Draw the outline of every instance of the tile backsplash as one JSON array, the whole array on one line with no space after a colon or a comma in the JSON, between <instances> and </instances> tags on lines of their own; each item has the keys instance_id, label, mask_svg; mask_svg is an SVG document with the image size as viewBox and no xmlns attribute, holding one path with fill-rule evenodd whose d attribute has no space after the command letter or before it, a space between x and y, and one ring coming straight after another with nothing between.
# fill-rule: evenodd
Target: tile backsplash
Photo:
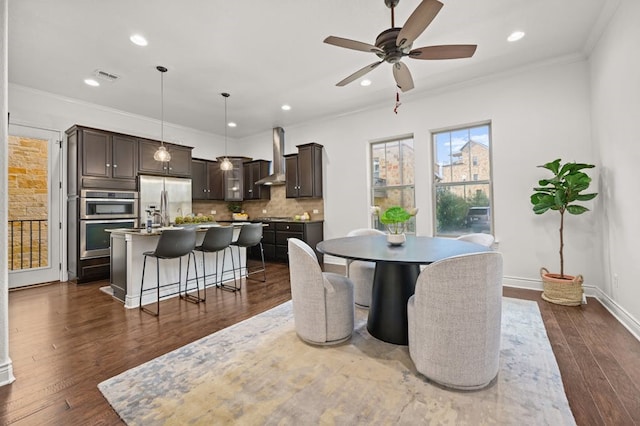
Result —
<instances>
[{"instance_id":1,"label":"tile backsplash","mask_svg":"<svg viewBox=\"0 0 640 426\"><path fill-rule=\"evenodd\" d=\"M250 200L242 202L242 207L245 213L249 214L249 219L263 217L292 217L303 213L308 212L312 220L324 220L324 204L323 199L316 198L312 199L301 198L301 199L286 198L286 189L284 185L271 186L271 200ZM194 200L192 205L193 213L197 214L210 215L212 210L216 211L215 218L220 221L225 220L231 220L231 212L227 209L228 202L220 201L204 201ZM319 213L314 213L315 209Z\"/></svg>"}]
</instances>

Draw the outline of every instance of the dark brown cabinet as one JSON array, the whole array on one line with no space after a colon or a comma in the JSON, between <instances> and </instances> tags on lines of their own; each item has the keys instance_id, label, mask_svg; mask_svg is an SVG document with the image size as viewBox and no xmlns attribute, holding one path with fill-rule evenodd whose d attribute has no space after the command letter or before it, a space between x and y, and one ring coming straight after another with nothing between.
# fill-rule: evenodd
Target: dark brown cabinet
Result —
<instances>
[{"instance_id":1,"label":"dark brown cabinet","mask_svg":"<svg viewBox=\"0 0 640 426\"><path fill-rule=\"evenodd\" d=\"M195 200L224 200L223 175L223 171L221 170L218 162L198 159L192 160L192 198Z\"/></svg>"},{"instance_id":2,"label":"dark brown cabinet","mask_svg":"<svg viewBox=\"0 0 640 426\"><path fill-rule=\"evenodd\" d=\"M315 251L321 265L323 261L323 255L316 251L316 245L323 240L323 221L299 222L291 221L264 222L262 243L266 261L284 262L288 262L288 238L297 238L307 243ZM260 259L259 247L249 250L247 256L252 259Z\"/></svg>"},{"instance_id":3,"label":"dark brown cabinet","mask_svg":"<svg viewBox=\"0 0 640 426\"><path fill-rule=\"evenodd\" d=\"M244 181L243 176L244 170L243 163L251 160L251 158L243 157L228 157L233 166L233 170L222 171L223 177L224 201L242 201L244 194ZM223 158L218 156L218 162L222 162Z\"/></svg>"},{"instance_id":4,"label":"dark brown cabinet","mask_svg":"<svg viewBox=\"0 0 640 426\"><path fill-rule=\"evenodd\" d=\"M322 152L323 146L315 143L310 143L297 146L298 150L298 154L290 154L285 156L286 194L287 198L322 198Z\"/></svg>"},{"instance_id":5,"label":"dark brown cabinet","mask_svg":"<svg viewBox=\"0 0 640 426\"><path fill-rule=\"evenodd\" d=\"M137 154L137 141L134 137L78 126L74 126L67 131L68 144L75 154L71 165L76 167L69 172L75 173L74 180L82 188L121 189L136 190Z\"/></svg>"},{"instance_id":6,"label":"dark brown cabinet","mask_svg":"<svg viewBox=\"0 0 640 426\"><path fill-rule=\"evenodd\" d=\"M154 140L140 139L138 143L139 145L139 155L138 172L142 174L167 175L181 177L191 177L191 169L192 163L191 152L192 148L183 146L163 143L171 155L171 160L166 163L154 160L154 154L160 145L160 142Z\"/></svg>"},{"instance_id":7,"label":"dark brown cabinet","mask_svg":"<svg viewBox=\"0 0 640 426\"><path fill-rule=\"evenodd\" d=\"M270 161L262 160L254 160L243 163L243 172L244 200L270 199L270 187L268 186L255 184L255 182L269 175L269 169Z\"/></svg>"}]
</instances>

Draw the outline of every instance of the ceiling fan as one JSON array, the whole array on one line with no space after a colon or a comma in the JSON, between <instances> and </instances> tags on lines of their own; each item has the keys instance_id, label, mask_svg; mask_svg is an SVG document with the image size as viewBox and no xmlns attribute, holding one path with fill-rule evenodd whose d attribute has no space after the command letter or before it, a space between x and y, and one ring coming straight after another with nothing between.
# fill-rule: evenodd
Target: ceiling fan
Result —
<instances>
[{"instance_id":1,"label":"ceiling fan","mask_svg":"<svg viewBox=\"0 0 640 426\"><path fill-rule=\"evenodd\" d=\"M353 40L332 36L327 37L323 42L336 46L360 51L371 52L377 55L380 60L366 66L337 83L336 86L344 86L358 79L374 69L384 62L392 63L394 79L401 91L405 92L414 88L413 78L407 66L400 60L404 57L426 60L435 60L465 58L473 56L478 45L469 44L428 46L412 49L412 44L422 33L443 7L443 3L437 0L423 0L409 17L403 27L395 27L394 18L394 9L400 0L384 0L386 6L391 9L391 27L378 35L374 45Z\"/></svg>"}]
</instances>

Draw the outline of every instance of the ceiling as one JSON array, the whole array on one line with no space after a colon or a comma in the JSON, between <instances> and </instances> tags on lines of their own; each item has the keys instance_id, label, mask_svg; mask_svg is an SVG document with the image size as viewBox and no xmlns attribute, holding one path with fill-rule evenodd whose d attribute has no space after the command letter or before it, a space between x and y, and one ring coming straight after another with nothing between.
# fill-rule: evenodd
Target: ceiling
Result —
<instances>
[{"instance_id":1,"label":"ceiling","mask_svg":"<svg viewBox=\"0 0 640 426\"><path fill-rule=\"evenodd\" d=\"M381 65L366 76L373 84L363 88L357 81L340 88L334 84L378 58L374 54L339 48L322 42L330 34L374 44L376 35L390 27L390 11L381 0L273 0L269 1L163 0L9 0L9 82L149 117L160 119L160 75L157 64L169 68L164 78L164 121L218 134L224 134L224 101L220 93L229 91L228 118L239 126L229 130L229 137L240 138L278 127L385 105L393 115L396 90L390 63ZM429 27L414 42L413 47L441 44L478 44L478 48L473 58L441 61L404 59L414 77L415 89L400 95L403 100L426 95L429 91L553 58L586 53L604 25L603 16L614 0L441 0L445 5ZM98 69L120 76L116 82L102 82L100 87L89 87L82 82ZM402 26L420 0L401 0L395 11L396 26ZM146 36L150 45L140 48L128 40L133 32ZM505 40L513 30L524 30L527 36L514 44ZM291 111L280 110L284 103L291 105Z\"/></svg>"}]
</instances>

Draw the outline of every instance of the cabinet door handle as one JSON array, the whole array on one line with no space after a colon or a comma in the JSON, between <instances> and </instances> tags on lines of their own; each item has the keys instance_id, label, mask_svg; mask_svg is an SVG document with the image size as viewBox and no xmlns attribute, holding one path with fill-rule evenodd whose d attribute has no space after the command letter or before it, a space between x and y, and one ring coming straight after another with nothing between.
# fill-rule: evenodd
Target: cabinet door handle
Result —
<instances>
[{"instance_id":1,"label":"cabinet door handle","mask_svg":"<svg viewBox=\"0 0 640 426\"><path fill-rule=\"evenodd\" d=\"M107 162L106 167L110 167L110 164L108 163Z\"/></svg>"},{"instance_id":2,"label":"cabinet door handle","mask_svg":"<svg viewBox=\"0 0 640 426\"><path fill-rule=\"evenodd\" d=\"M113 167L116 168L118 167L117 164L114 164Z\"/></svg>"}]
</instances>

